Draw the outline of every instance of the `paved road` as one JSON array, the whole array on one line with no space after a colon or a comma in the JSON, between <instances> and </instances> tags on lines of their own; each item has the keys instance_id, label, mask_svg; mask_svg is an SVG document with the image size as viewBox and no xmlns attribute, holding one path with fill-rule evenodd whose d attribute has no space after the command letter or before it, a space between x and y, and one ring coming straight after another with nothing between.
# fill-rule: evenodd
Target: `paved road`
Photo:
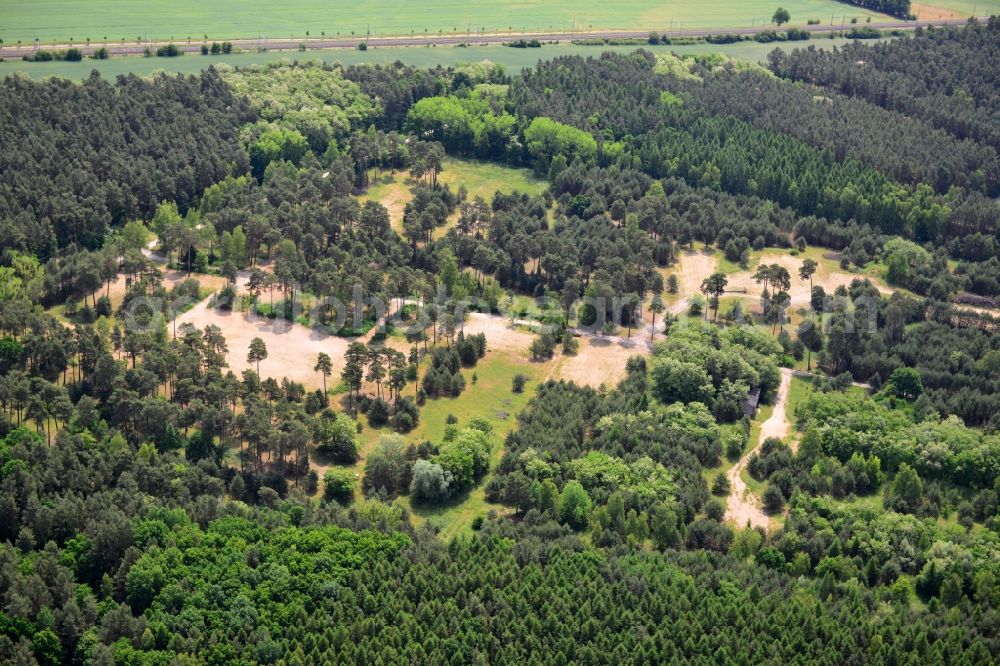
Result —
<instances>
[{"instance_id":1,"label":"paved road","mask_svg":"<svg viewBox=\"0 0 1000 666\"><path fill-rule=\"evenodd\" d=\"M459 44L494 45L518 39L536 39L543 42L573 39L605 39L646 38L651 30L612 30L608 31L582 32L513 33L389 36L338 38L278 39L235 39L230 41L236 50L255 51L264 46L271 51L298 50L300 44L306 44L309 50L320 49L354 48L363 40L370 47L394 47ZM854 26L847 24L797 26L802 30L813 33L823 33L848 30L852 27L868 27L884 30L925 26L964 25L965 19L947 20L901 21L878 22ZM88 46L77 44L73 45L88 54L105 45L111 55L141 55L147 46L154 50L168 42L132 43L112 43L104 44L95 42ZM669 37L700 37L719 34L753 35L762 31L765 27L747 27L743 28L714 28L662 31L652 28ZM18 58L34 50L34 45L11 46L6 44L0 50L0 58ZM183 42L174 42L180 50L190 53L200 52L202 42ZM58 45L44 45L45 49L66 49L68 44Z\"/></svg>"}]
</instances>

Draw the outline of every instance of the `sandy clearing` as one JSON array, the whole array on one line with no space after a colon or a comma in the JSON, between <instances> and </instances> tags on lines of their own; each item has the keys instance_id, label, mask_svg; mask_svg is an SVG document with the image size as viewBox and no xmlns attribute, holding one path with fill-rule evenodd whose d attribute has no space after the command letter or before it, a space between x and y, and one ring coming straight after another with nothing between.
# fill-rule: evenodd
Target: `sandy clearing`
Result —
<instances>
[{"instance_id":1,"label":"sandy clearing","mask_svg":"<svg viewBox=\"0 0 1000 666\"><path fill-rule=\"evenodd\" d=\"M728 276L727 295L742 295L739 290L746 290L746 297L756 299L763 291L762 286L754 281L752 276L759 264L777 264L787 269L791 277L791 286L789 293L792 307L808 306L811 299L810 283L800 279L798 273L803 261L802 257L795 257L787 254L764 252L751 270L735 273ZM865 279L866 276L831 269L824 262L820 262L819 267L813 278L813 285L822 286L829 295L839 286L849 287L854 279ZM883 293L889 295L892 291L877 281L867 278Z\"/></svg>"},{"instance_id":2,"label":"sandy clearing","mask_svg":"<svg viewBox=\"0 0 1000 666\"><path fill-rule=\"evenodd\" d=\"M161 271L162 285L169 291L189 278L197 280L202 290L208 289L214 291L222 288L225 284L225 279L220 276L193 273L189 276L185 271L164 268ZM98 298L107 295L111 301L113 309L118 307L123 303L127 287L125 274L120 274L109 286L106 284L96 292Z\"/></svg>"},{"instance_id":3,"label":"sandy clearing","mask_svg":"<svg viewBox=\"0 0 1000 666\"><path fill-rule=\"evenodd\" d=\"M757 444L749 451L732 467L726 472L731 488L727 502L726 519L740 526L749 524L753 527L768 528L770 519L764 512L759 498L748 490L740 474L746 467L750 458L767 438L772 437L782 438L787 437L790 431L790 425L786 413L789 390L793 374L790 369L783 368L772 414L761 426Z\"/></svg>"},{"instance_id":4,"label":"sandy clearing","mask_svg":"<svg viewBox=\"0 0 1000 666\"><path fill-rule=\"evenodd\" d=\"M674 314L680 314L686 311L688 307L688 298L700 292L702 282L713 273L718 270L718 257L713 253L707 253L703 251L693 251L691 252L682 252L678 257L677 265L663 272L665 281L670 274L676 274L678 278L678 301L669 307L669 311Z\"/></svg>"},{"instance_id":5,"label":"sandy clearing","mask_svg":"<svg viewBox=\"0 0 1000 666\"><path fill-rule=\"evenodd\" d=\"M313 370L319 352L330 354L333 364L333 375L328 380L328 389L331 381L335 383L344 365L344 355L351 339L327 335L304 326L281 320L273 320L258 316L248 316L244 313L219 310L208 306L210 299L206 299L178 318L178 324L189 323L201 329L210 324L218 326L226 340L228 349L227 358L230 368L238 375L251 366L247 361L250 342L255 336L264 339L269 357L260 363L260 372L263 378L272 377L279 380L283 377L299 382L311 389L322 387L322 377Z\"/></svg>"},{"instance_id":6,"label":"sandy clearing","mask_svg":"<svg viewBox=\"0 0 1000 666\"><path fill-rule=\"evenodd\" d=\"M513 353L519 358L525 360L530 358L529 348L535 338L534 334L509 326L507 321L504 317L475 312L468 314L461 330L467 335L485 334L489 351L496 350Z\"/></svg>"},{"instance_id":7,"label":"sandy clearing","mask_svg":"<svg viewBox=\"0 0 1000 666\"><path fill-rule=\"evenodd\" d=\"M583 336L579 338L580 346L577 355L563 355L553 373L553 377L596 388L603 384L609 387L613 387L626 376L626 365L629 358L636 355L649 356L651 347L644 341L637 340L637 331L631 340L613 337Z\"/></svg>"}]
</instances>

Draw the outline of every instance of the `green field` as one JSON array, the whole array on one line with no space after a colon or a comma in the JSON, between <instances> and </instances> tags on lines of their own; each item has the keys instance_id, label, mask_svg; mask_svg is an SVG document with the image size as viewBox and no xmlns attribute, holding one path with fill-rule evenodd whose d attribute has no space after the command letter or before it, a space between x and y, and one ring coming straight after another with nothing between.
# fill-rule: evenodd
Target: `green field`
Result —
<instances>
[{"instance_id":1,"label":"green field","mask_svg":"<svg viewBox=\"0 0 1000 666\"><path fill-rule=\"evenodd\" d=\"M939 17L952 18L961 18L975 14L976 16L983 17L1000 13L1000 3L989 0L985 1L979 0L929 0L925 2L912 2L911 11L921 19L931 19Z\"/></svg>"},{"instance_id":2,"label":"green field","mask_svg":"<svg viewBox=\"0 0 1000 666\"><path fill-rule=\"evenodd\" d=\"M533 49L520 49L497 46L459 48L455 47L401 47L371 48L364 52L350 49L318 50L305 52L251 52L220 56L204 56L192 54L174 58L113 57L107 60L85 60L81 62L58 61L35 63L13 60L0 62L0 77L17 72L23 73L33 78L58 77L83 80L95 69L110 80L121 74L134 73L141 76L160 70L188 74L197 73L211 65L226 64L239 67L278 61L313 60L347 65L364 63L385 64L400 60L413 66L422 67L457 65L486 60L503 65L512 73L524 67L532 67L540 60L546 60L565 55L597 56L604 51L631 52L639 46L586 46L559 44ZM682 54L724 53L735 58L761 62L774 48L785 49L802 48L802 42L761 43L747 41L725 45L702 44L642 47L654 51L674 52ZM850 40L842 39L815 38L806 44L820 48L829 48L842 45Z\"/></svg>"},{"instance_id":3,"label":"green field","mask_svg":"<svg viewBox=\"0 0 1000 666\"><path fill-rule=\"evenodd\" d=\"M7 43L32 43L36 37L43 43L90 40L94 42L144 39L157 40L196 40L207 34L210 39L252 38L261 35L271 38L321 37L381 35L492 33L613 29L663 30L673 28L741 27L768 21L778 4L772 0L726 0L710 4L686 1L623 0L613 3L591 0L556 2L540 0L505 0L500 2L445 0L417 4L400 0L361 0L343 4L311 0L279 3L256 0L215 0L207 3L194 0L150 0L140 3L117 0L92 0L84 3L61 0L0 1L0 37ZM831 0L784 0L783 5L790 11L793 23L805 23L807 19L824 20L881 15Z\"/></svg>"}]
</instances>

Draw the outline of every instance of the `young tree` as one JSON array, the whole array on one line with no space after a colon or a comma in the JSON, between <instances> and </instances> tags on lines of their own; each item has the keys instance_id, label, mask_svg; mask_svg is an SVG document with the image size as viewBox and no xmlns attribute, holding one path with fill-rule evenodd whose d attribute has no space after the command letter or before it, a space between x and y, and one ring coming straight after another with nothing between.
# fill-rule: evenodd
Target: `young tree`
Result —
<instances>
[{"instance_id":1,"label":"young tree","mask_svg":"<svg viewBox=\"0 0 1000 666\"><path fill-rule=\"evenodd\" d=\"M398 434L387 434L380 437L371 453L367 456L363 481L363 489L367 491L372 490L383 490L390 495L395 495L409 485L409 462L406 457L403 440Z\"/></svg>"},{"instance_id":2,"label":"young tree","mask_svg":"<svg viewBox=\"0 0 1000 666\"><path fill-rule=\"evenodd\" d=\"M592 504L591 498L579 481L572 480L566 483L560 496L558 513L560 522L567 524L577 530L586 527Z\"/></svg>"},{"instance_id":3,"label":"young tree","mask_svg":"<svg viewBox=\"0 0 1000 666\"><path fill-rule=\"evenodd\" d=\"M268 354L265 342L260 337L256 337L251 340L247 358L247 362L256 365L256 370L258 375L260 374L259 367L260 362L266 359Z\"/></svg>"},{"instance_id":4,"label":"young tree","mask_svg":"<svg viewBox=\"0 0 1000 666\"><path fill-rule=\"evenodd\" d=\"M766 293L768 290L768 284L771 274L768 266L764 264L759 264L751 278L758 284L762 284L762 291Z\"/></svg>"},{"instance_id":5,"label":"young tree","mask_svg":"<svg viewBox=\"0 0 1000 666\"><path fill-rule=\"evenodd\" d=\"M679 280L676 274L670 274L667 279L667 289L668 293L674 295L678 293L679 289Z\"/></svg>"},{"instance_id":6,"label":"young tree","mask_svg":"<svg viewBox=\"0 0 1000 666\"><path fill-rule=\"evenodd\" d=\"M772 22L779 26L790 21L790 12L782 7L779 7L774 13L772 18Z\"/></svg>"},{"instance_id":7,"label":"young tree","mask_svg":"<svg viewBox=\"0 0 1000 666\"><path fill-rule=\"evenodd\" d=\"M366 377L366 381L375 383L377 388L377 395L381 397L381 384L387 373L386 368L383 362L383 355L380 349L368 349L368 372Z\"/></svg>"},{"instance_id":8,"label":"young tree","mask_svg":"<svg viewBox=\"0 0 1000 666\"><path fill-rule=\"evenodd\" d=\"M416 502L433 503L440 503L446 501L450 496L452 489L452 474L440 465L427 460L419 459L414 464L412 470L412 479L410 485L411 498Z\"/></svg>"},{"instance_id":9,"label":"young tree","mask_svg":"<svg viewBox=\"0 0 1000 666\"><path fill-rule=\"evenodd\" d=\"M816 321L806 320L801 323L797 330L797 336L807 350L807 370L811 372L811 353L822 351L823 343L823 338L821 328Z\"/></svg>"}]
</instances>

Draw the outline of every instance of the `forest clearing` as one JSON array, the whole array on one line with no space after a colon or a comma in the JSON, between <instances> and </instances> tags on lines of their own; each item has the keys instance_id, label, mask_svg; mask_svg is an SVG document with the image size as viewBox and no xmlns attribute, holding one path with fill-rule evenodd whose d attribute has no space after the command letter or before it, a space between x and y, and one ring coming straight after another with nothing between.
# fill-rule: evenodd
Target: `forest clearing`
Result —
<instances>
[{"instance_id":1,"label":"forest clearing","mask_svg":"<svg viewBox=\"0 0 1000 666\"><path fill-rule=\"evenodd\" d=\"M0 515L0 662L20 665L554 663L991 664L1000 655L1000 298L1000 121L994 63L1000 61L1000 17L884 35L876 22L847 23L847 14L977 11L956 0L932 9L900 0L836 3L851 39L820 49L820 3L760 7L751 34L704 35L676 50L660 34L596 46L512 43L504 63L451 60L468 45L402 59L357 47L350 63L257 61L206 40L204 57L167 50L134 61L217 63L221 66L110 78L99 60L59 60L76 80L6 76L0 87ZM136 13L163 12L163 29L193 9L181 5ZM72 31L95 27L114 3L107 2ZM568 4L530 11L581 20ZM671 11L632 2L628 12Z\"/></svg>"}]
</instances>

